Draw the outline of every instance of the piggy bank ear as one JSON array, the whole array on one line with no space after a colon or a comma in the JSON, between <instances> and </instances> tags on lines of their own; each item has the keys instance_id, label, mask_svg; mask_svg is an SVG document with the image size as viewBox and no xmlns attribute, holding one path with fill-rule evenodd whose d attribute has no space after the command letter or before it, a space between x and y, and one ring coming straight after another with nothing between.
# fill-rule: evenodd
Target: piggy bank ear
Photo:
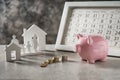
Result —
<instances>
[{"instance_id":1,"label":"piggy bank ear","mask_svg":"<svg viewBox=\"0 0 120 80\"><path fill-rule=\"evenodd\" d=\"M81 34L77 34L77 38L79 39L84 36Z\"/></svg>"},{"instance_id":2,"label":"piggy bank ear","mask_svg":"<svg viewBox=\"0 0 120 80\"><path fill-rule=\"evenodd\" d=\"M90 46L91 45L93 44L93 40L91 36L88 36L87 38L87 42Z\"/></svg>"}]
</instances>

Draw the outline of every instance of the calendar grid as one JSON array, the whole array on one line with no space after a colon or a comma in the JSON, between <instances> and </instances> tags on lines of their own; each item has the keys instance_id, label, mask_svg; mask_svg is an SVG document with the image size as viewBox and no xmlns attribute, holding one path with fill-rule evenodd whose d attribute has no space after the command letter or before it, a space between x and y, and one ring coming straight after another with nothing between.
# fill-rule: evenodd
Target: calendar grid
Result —
<instances>
[{"instance_id":1,"label":"calendar grid","mask_svg":"<svg viewBox=\"0 0 120 80\"><path fill-rule=\"evenodd\" d=\"M113 47L117 47L120 48L120 8L77 8L73 9L72 13L68 27L68 31L63 35L65 35L64 38L65 39L64 44L69 45L74 45L77 41L76 34L80 33L84 35L88 35L92 34L99 35L103 36L108 42L109 46Z\"/></svg>"}]
</instances>

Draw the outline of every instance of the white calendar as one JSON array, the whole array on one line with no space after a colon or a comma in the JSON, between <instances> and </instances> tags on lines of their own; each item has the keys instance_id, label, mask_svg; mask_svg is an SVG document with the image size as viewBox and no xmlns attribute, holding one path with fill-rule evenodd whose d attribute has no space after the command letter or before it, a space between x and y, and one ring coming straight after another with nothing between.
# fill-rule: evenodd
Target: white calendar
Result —
<instances>
[{"instance_id":1,"label":"white calendar","mask_svg":"<svg viewBox=\"0 0 120 80\"><path fill-rule=\"evenodd\" d=\"M65 41L64 39L64 44L69 45L75 46L74 45L77 41L78 40L76 36L76 34L80 33L84 35L91 35L89 34L99 35L103 36L107 41L108 39L109 45L109 46L116 47L120 48L120 8L88 8L90 9L82 8L77 8L79 9L74 9L72 13L72 15L70 19L70 24L69 22L68 31L63 35L65 35L64 37Z\"/></svg>"},{"instance_id":2,"label":"white calendar","mask_svg":"<svg viewBox=\"0 0 120 80\"><path fill-rule=\"evenodd\" d=\"M62 17L59 30L57 39L56 44L56 49L61 50L66 50L71 51L73 50L73 46L77 43L78 40L76 36L79 33L85 35L85 36L90 35L98 35L102 36L108 41L109 49L117 53L119 52L119 57L120 55L120 1L116 1L110 2L110 1L108 2L66 2L64 8Z\"/></svg>"}]
</instances>

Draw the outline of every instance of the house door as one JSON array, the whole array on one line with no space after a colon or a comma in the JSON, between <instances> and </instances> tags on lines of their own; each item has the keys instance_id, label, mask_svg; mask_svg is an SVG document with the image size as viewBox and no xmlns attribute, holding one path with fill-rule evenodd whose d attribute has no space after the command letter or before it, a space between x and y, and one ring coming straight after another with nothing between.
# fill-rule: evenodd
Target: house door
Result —
<instances>
[{"instance_id":1,"label":"house door","mask_svg":"<svg viewBox=\"0 0 120 80\"><path fill-rule=\"evenodd\" d=\"M11 52L11 60L16 60L16 51L14 50L12 51Z\"/></svg>"},{"instance_id":2,"label":"house door","mask_svg":"<svg viewBox=\"0 0 120 80\"><path fill-rule=\"evenodd\" d=\"M35 52L37 52L38 44L38 38L36 34L32 37L33 48Z\"/></svg>"}]
</instances>

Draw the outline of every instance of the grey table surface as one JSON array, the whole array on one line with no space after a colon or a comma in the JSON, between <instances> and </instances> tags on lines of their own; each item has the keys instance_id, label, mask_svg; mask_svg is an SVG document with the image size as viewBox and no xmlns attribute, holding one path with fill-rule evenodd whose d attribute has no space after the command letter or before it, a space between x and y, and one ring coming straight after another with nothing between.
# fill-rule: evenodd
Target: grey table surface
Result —
<instances>
[{"instance_id":1,"label":"grey table surface","mask_svg":"<svg viewBox=\"0 0 120 80\"><path fill-rule=\"evenodd\" d=\"M43 51L38 53L28 54L21 57L21 61L7 62L6 62L4 49L2 48L0 48L0 80L120 80L120 58L108 57L106 62L97 62L94 64L88 64L87 62L83 61L81 61L80 57L74 53L70 52L56 51ZM68 61L66 62L60 62L51 64L44 68L42 68L40 67L40 63L54 56L61 56L63 55L67 55L68 57ZM49 45L49 49L52 49L53 47L51 48Z\"/></svg>"}]
</instances>

